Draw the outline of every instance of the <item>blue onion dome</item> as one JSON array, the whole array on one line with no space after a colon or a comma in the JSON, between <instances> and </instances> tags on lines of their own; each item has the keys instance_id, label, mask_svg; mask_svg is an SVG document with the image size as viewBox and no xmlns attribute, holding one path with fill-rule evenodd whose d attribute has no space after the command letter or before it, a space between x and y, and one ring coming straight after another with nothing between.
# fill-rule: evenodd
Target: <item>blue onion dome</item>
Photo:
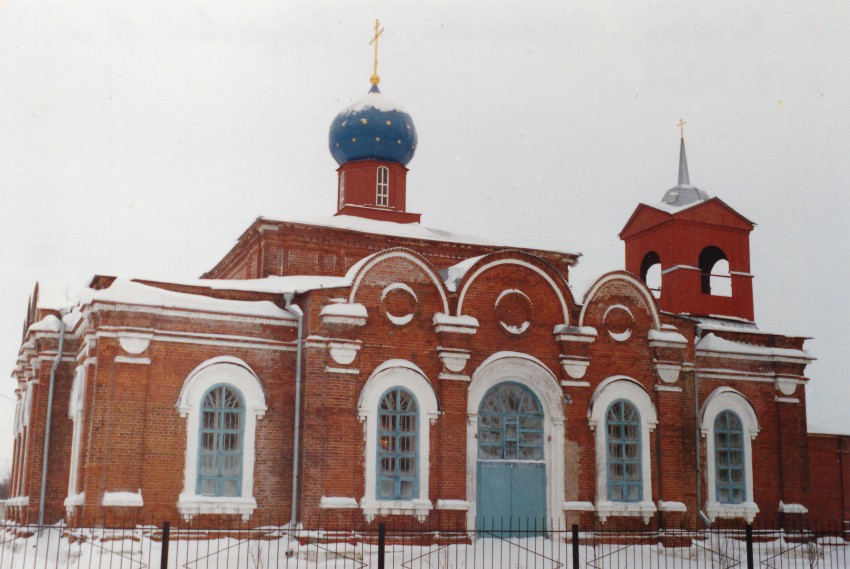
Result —
<instances>
[{"instance_id":1,"label":"blue onion dome","mask_svg":"<svg viewBox=\"0 0 850 569\"><path fill-rule=\"evenodd\" d=\"M334 119L329 130L329 146L331 154L339 165L350 161L371 159L396 162L406 166L414 155L417 143L417 134L411 115L382 95L377 85L373 85L367 95L342 111Z\"/></svg>"}]
</instances>

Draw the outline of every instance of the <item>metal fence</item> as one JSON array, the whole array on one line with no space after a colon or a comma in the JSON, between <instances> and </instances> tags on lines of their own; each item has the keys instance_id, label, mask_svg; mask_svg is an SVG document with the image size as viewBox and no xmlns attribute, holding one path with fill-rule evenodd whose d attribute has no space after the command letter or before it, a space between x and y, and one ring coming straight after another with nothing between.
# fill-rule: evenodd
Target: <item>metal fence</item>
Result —
<instances>
[{"instance_id":1,"label":"metal fence","mask_svg":"<svg viewBox=\"0 0 850 569\"><path fill-rule=\"evenodd\" d=\"M617 519L591 525L562 527L557 522L490 520L483 529L466 530L417 524L399 527L379 523L328 527L319 522L296 528L264 522L225 527L210 521L205 524L138 523L134 520L117 520L99 527L73 528L60 524L41 527L8 523L0 525L0 569L290 569L433 568L444 569L501 568L519 569L556 568L770 568L795 569L850 567L850 534L842 524L817 524L807 522L748 525L731 522L707 528L646 526L639 520Z\"/></svg>"}]
</instances>

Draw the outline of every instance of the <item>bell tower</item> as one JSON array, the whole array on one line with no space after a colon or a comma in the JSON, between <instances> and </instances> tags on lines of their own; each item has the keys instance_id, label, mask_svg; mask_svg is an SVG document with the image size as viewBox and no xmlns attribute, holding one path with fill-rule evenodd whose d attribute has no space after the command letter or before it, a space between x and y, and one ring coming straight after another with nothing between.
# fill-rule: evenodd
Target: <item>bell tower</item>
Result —
<instances>
[{"instance_id":1,"label":"bell tower","mask_svg":"<svg viewBox=\"0 0 850 569\"><path fill-rule=\"evenodd\" d=\"M717 197L712 197L690 183L683 131L680 144L678 184L666 192L661 202L653 204L639 204L621 232L620 237L625 243L626 269L638 276L648 285L664 311L702 316L721 316L741 318L752 321L754 317L752 278L750 267L749 235L755 224L737 212Z\"/></svg>"}]
</instances>

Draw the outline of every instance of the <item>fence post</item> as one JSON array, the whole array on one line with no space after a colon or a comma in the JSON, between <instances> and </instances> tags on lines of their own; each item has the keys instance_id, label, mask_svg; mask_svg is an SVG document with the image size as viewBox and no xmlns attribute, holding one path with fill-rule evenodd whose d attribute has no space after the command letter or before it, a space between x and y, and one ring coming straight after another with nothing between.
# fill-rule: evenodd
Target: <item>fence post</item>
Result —
<instances>
[{"instance_id":1,"label":"fence post","mask_svg":"<svg viewBox=\"0 0 850 569\"><path fill-rule=\"evenodd\" d=\"M164 520L162 528L162 539L161 556L160 569L167 569L168 567L169 533L170 535L170 522Z\"/></svg>"},{"instance_id":2,"label":"fence post","mask_svg":"<svg viewBox=\"0 0 850 569\"><path fill-rule=\"evenodd\" d=\"M747 561L747 565L748 569L754 569L753 539L753 531L752 524L748 523L746 527L746 541Z\"/></svg>"},{"instance_id":3,"label":"fence post","mask_svg":"<svg viewBox=\"0 0 850 569\"><path fill-rule=\"evenodd\" d=\"M385 569L385 542L386 530L385 523L379 523L378 530L378 569Z\"/></svg>"},{"instance_id":4,"label":"fence post","mask_svg":"<svg viewBox=\"0 0 850 569\"><path fill-rule=\"evenodd\" d=\"M573 569L579 569L579 556L578 525L573 523L572 528L572 565Z\"/></svg>"}]
</instances>

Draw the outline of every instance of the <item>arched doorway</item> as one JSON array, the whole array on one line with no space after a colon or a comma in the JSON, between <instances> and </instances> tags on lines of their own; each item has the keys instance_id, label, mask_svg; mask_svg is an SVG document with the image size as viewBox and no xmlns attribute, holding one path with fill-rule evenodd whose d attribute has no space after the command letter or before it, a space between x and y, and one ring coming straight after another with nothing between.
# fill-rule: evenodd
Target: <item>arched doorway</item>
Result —
<instances>
[{"instance_id":1,"label":"arched doorway","mask_svg":"<svg viewBox=\"0 0 850 569\"><path fill-rule=\"evenodd\" d=\"M478 411L478 447L476 471L477 503L477 528L487 530L508 530L512 532L545 531L547 514L546 501L546 468L544 442L544 413L539 399L529 388L517 382L508 380L497 384L490 388L482 399Z\"/></svg>"}]
</instances>

